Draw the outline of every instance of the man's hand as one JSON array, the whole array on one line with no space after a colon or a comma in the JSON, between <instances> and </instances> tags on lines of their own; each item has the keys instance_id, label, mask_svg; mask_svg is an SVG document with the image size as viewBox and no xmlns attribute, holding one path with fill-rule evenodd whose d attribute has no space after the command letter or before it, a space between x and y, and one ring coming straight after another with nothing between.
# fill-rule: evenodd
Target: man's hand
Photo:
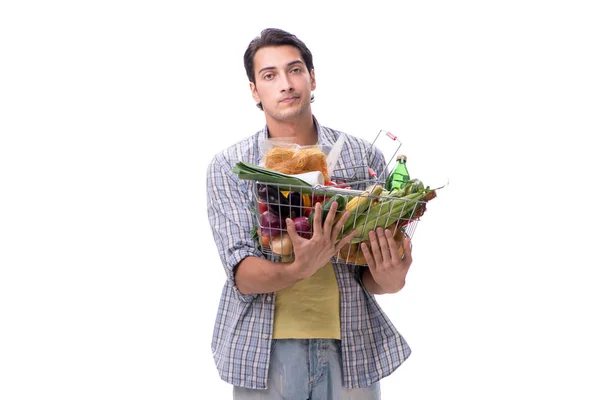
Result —
<instances>
[{"instance_id":1,"label":"man's hand","mask_svg":"<svg viewBox=\"0 0 600 400\"><path fill-rule=\"evenodd\" d=\"M388 229L377 228L377 230L369 232L370 245L370 251L367 243L361 243L361 249L368 264L368 269L363 276L363 280L367 289L374 294L391 293L395 293L399 291L404 287L407 273L412 263L411 247L410 238L405 238L402 243L403 248L403 252L402 256L399 255L398 248L392 232ZM376 286L370 284L375 282Z\"/></svg>"},{"instance_id":2,"label":"man's hand","mask_svg":"<svg viewBox=\"0 0 600 400\"><path fill-rule=\"evenodd\" d=\"M294 259L292 266L293 270L297 272L299 277L303 279L311 276L319 269L327 264L334 255L356 235L357 231L355 230L337 242L337 238L344 224L351 214L346 211L335 225L334 220L338 206L337 202L333 202L323 224L322 219L322 203L316 203L312 229L313 233L310 239L302 238L296 231L294 223L291 219L286 218L287 230L293 245Z\"/></svg>"}]
</instances>

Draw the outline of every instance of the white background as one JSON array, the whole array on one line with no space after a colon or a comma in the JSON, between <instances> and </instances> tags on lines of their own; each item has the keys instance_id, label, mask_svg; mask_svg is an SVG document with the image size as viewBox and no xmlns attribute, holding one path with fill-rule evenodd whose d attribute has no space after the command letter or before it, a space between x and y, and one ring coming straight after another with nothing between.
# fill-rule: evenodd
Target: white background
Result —
<instances>
[{"instance_id":1,"label":"white background","mask_svg":"<svg viewBox=\"0 0 600 400\"><path fill-rule=\"evenodd\" d=\"M383 399L532 399L536 398L599 399L598 256L598 168L596 163L600 102L599 14L588 1L491 1L363 2L222 2L208 6L192 1L92 1L5 1L0 8L0 399L228 399L232 388L219 379L211 357L210 339L224 276L206 217L205 171L214 153L263 127L265 117L254 107L241 59L247 45L264 27L279 27L298 35L313 51L317 81L313 111L322 124L370 139L382 128L399 135L411 174L431 185L450 183L430 205L414 236L414 261L406 288L398 294L379 297L381 304L413 349L413 354L394 374L382 381Z\"/></svg>"}]
</instances>

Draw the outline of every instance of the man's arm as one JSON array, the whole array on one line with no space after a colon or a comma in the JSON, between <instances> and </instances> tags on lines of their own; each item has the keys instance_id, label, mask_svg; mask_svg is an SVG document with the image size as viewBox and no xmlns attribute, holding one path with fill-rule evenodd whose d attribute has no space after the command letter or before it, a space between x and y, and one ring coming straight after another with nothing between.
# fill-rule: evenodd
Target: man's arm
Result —
<instances>
[{"instance_id":1,"label":"man's arm","mask_svg":"<svg viewBox=\"0 0 600 400\"><path fill-rule=\"evenodd\" d=\"M286 218L287 231L294 248L294 262L275 263L258 257L247 257L238 264L235 272L235 283L242 294L269 293L282 289L302 279L310 277L320 268L327 264L334 255L354 237L357 232L352 232L337 242L337 238L345 222L350 216L350 212L345 212L338 222L333 224L338 205L334 200L331 206L330 211L322 224L322 203L316 203L313 224L313 233L310 239L300 237L296 231L293 219Z\"/></svg>"},{"instance_id":2,"label":"man's arm","mask_svg":"<svg viewBox=\"0 0 600 400\"><path fill-rule=\"evenodd\" d=\"M295 270L292 262L274 262L257 257L247 257L239 263L234 272L236 286L243 295L275 292L291 285L300 280L301 278Z\"/></svg>"},{"instance_id":3,"label":"man's arm","mask_svg":"<svg viewBox=\"0 0 600 400\"><path fill-rule=\"evenodd\" d=\"M397 283L397 290L393 291L386 291L383 287L376 283L372 276L371 272L368 268L364 268L362 272L362 279L363 285L368 292L375 295L393 293L400 291L405 285L405 281L403 280Z\"/></svg>"}]
</instances>

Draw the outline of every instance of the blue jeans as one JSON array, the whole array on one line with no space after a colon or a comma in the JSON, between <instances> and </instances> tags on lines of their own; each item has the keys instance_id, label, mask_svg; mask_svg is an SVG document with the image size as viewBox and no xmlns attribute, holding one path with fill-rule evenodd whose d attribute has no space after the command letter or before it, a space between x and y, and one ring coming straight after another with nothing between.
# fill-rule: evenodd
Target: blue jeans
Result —
<instances>
[{"instance_id":1,"label":"blue jeans","mask_svg":"<svg viewBox=\"0 0 600 400\"><path fill-rule=\"evenodd\" d=\"M340 346L340 341L327 339L279 339L273 341L271 358L268 376L267 390L250 389L239 387L234 387L233 394L233 400L357 400L380 400L380 388L378 382L366 388L348 389L342 386L342 376Z\"/></svg>"}]
</instances>

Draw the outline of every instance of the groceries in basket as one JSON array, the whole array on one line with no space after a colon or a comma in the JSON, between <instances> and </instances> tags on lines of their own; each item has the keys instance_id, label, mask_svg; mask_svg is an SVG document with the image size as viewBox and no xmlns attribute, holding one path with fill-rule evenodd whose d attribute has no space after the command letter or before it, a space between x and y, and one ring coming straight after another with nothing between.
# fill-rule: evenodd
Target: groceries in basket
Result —
<instances>
[{"instance_id":1,"label":"groceries in basket","mask_svg":"<svg viewBox=\"0 0 600 400\"><path fill-rule=\"evenodd\" d=\"M285 219L289 217L293 220L298 234L308 239L312 236L314 213L314 205L319 201L322 205L324 220L334 201L338 203L338 209L333 221L338 221L344 212L350 212L340 234L340 238L356 230L356 236L338 252L337 259L349 263L366 265L360 246L361 241L369 244L368 232L379 227L391 229L398 243L406 236L410 237L416 228L416 224L426 211L426 203L436 197L436 190L424 185L419 179L411 179L390 190L385 188L385 183L374 182L364 191L353 190L353 182L328 182L324 185L310 185L294 177L251 164L240 162L233 168L240 178L253 181L255 198L256 226L253 232L257 244L264 253L285 256L293 256L293 247L286 229ZM403 251L400 244L399 252Z\"/></svg>"}]
</instances>

